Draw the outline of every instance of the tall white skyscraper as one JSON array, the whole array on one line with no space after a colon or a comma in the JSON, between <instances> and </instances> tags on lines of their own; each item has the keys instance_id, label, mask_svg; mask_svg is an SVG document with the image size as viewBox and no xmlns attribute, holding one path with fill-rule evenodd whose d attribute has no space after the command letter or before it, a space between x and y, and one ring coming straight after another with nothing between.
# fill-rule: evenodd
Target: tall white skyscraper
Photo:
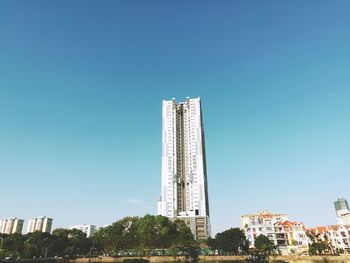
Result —
<instances>
[{"instance_id":1,"label":"tall white skyscraper","mask_svg":"<svg viewBox=\"0 0 350 263\"><path fill-rule=\"evenodd\" d=\"M200 98L186 98L186 102L176 103L176 99L168 100L164 100L162 106L162 173L161 196L158 202L158 214L174 219L183 219L190 227L196 239L206 239L210 234L209 208L207 178L205 148L204 134Z\"/></svg>"}]
</instances>

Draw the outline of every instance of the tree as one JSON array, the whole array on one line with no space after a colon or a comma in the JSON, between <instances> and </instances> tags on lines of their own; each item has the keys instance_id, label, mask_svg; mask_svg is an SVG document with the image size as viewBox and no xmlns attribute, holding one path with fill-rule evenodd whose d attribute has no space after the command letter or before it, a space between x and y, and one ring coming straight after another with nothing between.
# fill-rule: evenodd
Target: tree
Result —
<instances>
[{"instance_id":1,"label":"tree","mask_svg":"<svg viewBox=\"0 0 350 263\"><path fill-rule=\"evenodd\" d=\"M117 222L123 226L122 240L121 247L124 249L130 249L138 247L140 243L138 230L137 227L138 222L140 218L138 217L125 217Z\"/></svg>"},{"instance_id":2,"label":"tree","mask_svg":"<svg viewBox=\"0 0 350 263\"><path fill-rule=\"evenodd\" d=\"M88 254L92 245L92 244L91 240L87 238L85 233L80 230L76 229L71 229L73 230L70 230L68 235L69 243L69 252L74 254L75 255L84 255Z\"/></svg>"},{"instance_id":3,"label":"tree","mask_svg":"<svg viewBox=\"0 0 350 263\"><path fill-rule=\"evenodd\" d=\"M267 237L264 235L259 235L256 239L254 245L258 252L268 255L273 251L275 247L273 242Z\"/></svg>"},{"instance_id":4,"label":"tree","mask_svg":"<svg viewBox=\"0 0 350 263\"><path fill-rule=\"evenodd\" d=\"M100 229L94 234L93 239L97 248L109 254L115 255L119 253L117 252L122 249L130 249L139 247L140 243L140 235L139 231L138 226L140 219L139 217L125 217L120 220L115 222L111 225Z\"/></svg>"},{"instance_id":5,"label":"tree","mask_svg":"<svg viewBox=\"0 0 350 263\"><path fill-rule=\"evenodd\" d=\"M147 215L138 221L138 230L140 241L140 245L146 248L166 248L171 246L171 244L176 243L177 231L176 225L172 222L166 217L158 215L159 216Z\"/></svg>"},{"instance_id":6,"label":"tree","mask_svg":"<svg viewBox=\"0 0 350 263\"><path fill-rule=\"evenodd\" d=\"M123 248L122 247L122 237L124 228L122 224L118 221L109 226L101 228L94 234L94 239L99 246L103 248L104 251L110 254L115 255L118 253L119 249Z\"/></svg>"},{"instance_id":7,"label":"tree","mask_svg":"<svg viewBox=\"0 0 350 263\"><path fill-rule=\"evenodd\" d=\"M310 245L309 246L309 254L312 255L320 255L324 254L327 249L328 246L327 245L325 242L319 241L321 242L315 242Z\"/></svg>"},{"instance_id":8,"label":"tree","mask_svg":"<svg viewBox=\"0 0 350 263\"><path fill-rule=\"evenodd\" d=\"M69 247L69 238L68 238L70 230L68 229L58 228L60 229L55 229L52 233L52 237L53 241L50 245L49 248L49 252L54 256L66 256L64 255L69 254L71 253L66 253L66 248Z\"/></svg>"},{"instance_id":9,"label":"tree","mask_svg":"<svg viewBox=\"0 0 350 263\"><path fill-rule=\"evenodd\" d=\"M195 240L193 235L190 229L185 223L184 221L178 219L174 221L176 232L175 244L180 247L195 245Z\"/></svg>"},{"instance_id":10,"label":"tree","mask_svg":"<svg viewBox=\"0 0 350 263\"><path fill-rule=\"evenodd\" d=\"M213 249L216 249L217 248L216 239L211 237L209 237L206 241L207 246Z\"/></svg>"},{"instance_id":11,"label":"tree","mask_svg":"<svg viewBox=\"0 0 350 263\"><path fill-rule=\"evenodd\" d=\"M220 233L216 234L215 239L215 241L209 240L209 242L213 243L216 249L220 249L227 253L232 253L237 254L242 251L247 251L248 249L248 244L245 237L244 232L238 228L231 228L227 230Z\"/></svg>"},{"instance_id":12,"label":"tree","mask_svg":"<svg viewBox=\"0 0 350 263\"><path fill-rule=\"evenodd\" d=\"M115 222L112 225L98 229L92 238L87 238L85 233L79 230L75 229L70 230L61 228L53 230L52 234L39 232L30 233L26 235L17 234L7 235L0 234L1 242L0 259L9 255L19 256L27 259L57 256L67 256L74 257L78 255L83 255L92 254L92 248L95 254L95 247L99 253L107 253L111 255L116 255L124 249L128 250L135 249L143 253L145 249L162 248L163 250L172 246L174 254L182 247L189 247L194 245L195 241L190 230L183 221L177 220L174 222L165 217L160 216L147 215L141 218L137 217L127 217Z\"/></svg>"},{"instance_id":13,"label":"tree","mask_svg":"<svg viewBox=\"0 0 350 263\"><path fill-rule=\"evenodd\" d=\"M176 226L174 223L169 220L169 218L162 216L158 215L157 217L156 215L154 219L155 223L155 234L153 246L155 248L167 248L171 246L172 244L176 242L177 231Z\"/></svg>"},{"instance_id":14,"label":"tree","mask_svg":"<svg viewBox=\"0 0 350 263\"><path fill-rule=\"evenodd\" d=\"M38 258L47 256L48 252L48 246L49 248L51 241L52 243L52 238L50 234L49 233L45 233L38 231L31 233L25 235L24 248L24 254L26 258L34 258L32 257Z\"/></svg>"},{"instance_id":15,"label":"tree","mask_svg":"<svg viewBox=\"0 0 350 263\"><path fill-rule=\"evenodd\" d=\"M15 234L5 235L3 236L4 240L4 247L8 252L9 253L13 255L17 255L19 257L23 257L24 253L24 243L25 239L23 235L16 233Z\"/></svg>"},{"instance_id":16,"label":"tree","mask_svg":"<svg viewBox=\"0 0 350 263\"><path fill-rule=\"evenodd\" d=\"M185 262L198 262L199 260L199 248L195 246L186 246L181 249L184 256Z\"/></svg>"}]
</instances>

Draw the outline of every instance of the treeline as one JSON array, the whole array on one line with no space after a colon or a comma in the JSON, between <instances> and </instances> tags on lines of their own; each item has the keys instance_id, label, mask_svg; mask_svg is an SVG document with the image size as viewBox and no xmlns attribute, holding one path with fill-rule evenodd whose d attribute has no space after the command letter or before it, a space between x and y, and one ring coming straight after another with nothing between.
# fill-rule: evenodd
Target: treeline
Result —
<instances>
[{"instance_id":1,"label":"treeline","mask_svg":"<svg viewBox=\"0 0 350 263\"><path fill-rule=\"evenodd\" d=\"M25 235L17 234L5 235L7 234L0 234L1 249L0 250L0 260L9 257L12 259L25 258L23 259L44 258L58 256L67 256L72 257L78 255L85 255L92 252L93 243L92 239L86 237L85 233L79 230L73 229L74 230L62 229L55 229L52 234L39 232L30 233Z\"/></svg>"},{"instance_id":2,"label":"treeline","mask_svg":"<svg viewBox=\"0 0 350 263\"><path fill-rule=\"evenodd\" d=\"M117 256L126 251L131 250L144 252L148 249L163 249L172 247L181 248L195 245L195 240L190 230L183 221L177 220L173 222L166 217L160 216L147 215L143 217L126 217L108 226L98 229L95 233L93 237L89 238L81 231L76 229L71 230L65 229L55 229L52 234L39 232L30 233L25 235L17 234L5 235L7 234L0 234L0 259L10 256L13 258L34 258L59 257L73 257L85 255L98 255L107 254L113 256Z\"/></svg>"},{"instance_id":3,"label":"treeline","mask_svg":"<svg viewBox=\"0 0 350 263\"><path fill-rule=\"evenodd\" d=\"M147 215L141 218L137 217L127 217L120 220L107 227L101 228L95 233L94 238L99 249L103 252L112 255L117 255L122 250L136 249L140 250L149 249L163 249L171 247L171 246L180 247L190 246L195 244L194 238L190 230L184 222L180 220L171 221L167 217L159 216Z\"/></svg>"},{"instance_id":4,"label":"treeline","mask_svg":"<svg viewBox=\"0 0 350 263\"><path fill-rule=\"evenodd\" d=\"M195 258L200 254L247 254L249 245L245 238L244 234L239 228L233 228L217 234L214 238L210 238L205 242L200 243L196 242L190 230L184 222L180 220L172 221L165 217L160 216L147 215L143 217L126 217L108 226L98 229L91 238L87 238L85 234L80 230L56 229L50 234L46 233L36 232L24 235L19 234L5 235L0 235L0 260L6 257L31 259L32 258L65 257L71 257L105 255L114 256L166 255L175 257L180 255Z\"/></svg>"}]
</instances>

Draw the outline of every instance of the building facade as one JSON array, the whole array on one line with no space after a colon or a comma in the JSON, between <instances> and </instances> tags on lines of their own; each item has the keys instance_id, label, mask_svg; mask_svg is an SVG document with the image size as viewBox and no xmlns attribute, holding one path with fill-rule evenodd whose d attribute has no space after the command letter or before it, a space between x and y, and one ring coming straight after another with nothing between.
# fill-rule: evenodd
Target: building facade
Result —
<instances>
[{"instance_id":1,"label":"building facade","mask_svg":"<svg viewBox=\"0 0 350 263\"><path fill-rule=\"evenodd\" d=\"M341 216L337 218L337 223L340 225L350 225L350 213L346 214L344 214Z\"/></svg>"},{"instance_id":2,"label":"building facade","mask_svg":"<svg viewBox=\"0 0 350 263\"><path fill-rule=\"evenodd\" d=\"M298 221L293 222L291 221L285 221L280 223L283 226L286 233L286 237L288 242L288 245L293 246L304 247L308 247L309 243L309 240L307 236L306 231L307 231L303 223Z\"/></svg>"},{"instance_id":3,"label":"building facade","mask_svg":"<svg viewBox=\"0 0 350 263\"><path fill-rule=\"evenodd\" d=\"M285 233L282 228L279 234L280 235L276 235L275 228L275 223L280 223L284 221L288 221L288 214L280 214L272 213L267 210L260 212L256 214L252 214L246 215L241 216L241 228L245 233L247 240L249 241L250 247L254 247L255 239L260 235L264 235L268 237L275 245L285 245L286 243L285 237Z\"/></svg>"},{"instance_id":4,"label":"building facade","mask_svg":"<svg viewBox=\"0 0 350 263\"><path fill-rule=\"evenodd\" d=\"M196 239L205 239L210 236L210 225L207 174L205 148L204 132L201 107L200 98L186 98L185 102L177 103L175 99L169 100L164 100L162 104L162 172L161 195L158 201L158 214L165 216L171 219L182 219L189 225Z\"/></svg>"},{"instance_id":5,"label":"building facade","mask_svg":"<svg viewBox=\"0 0 350 263\"><path fill-rule=\"evenodd\" d=\"M350 212L347 200L343 198L338 198L338 199L334 201L334 205L336 212L337 217L340 217L346 214L349 214Z\"/></svg>"},{"instance_id":6,"label":"building facade","mask_svg":"<svg viewBox=\"0 0 350 263\"><path fill-rule=\"evenodd\" d=\"M298 221L284 221L275 224L276 238L278 235L278 230L282 229L284 233L284 244L277 244L279 249L282 254L289 255L302 255L308 254L309 247L310 241L309 237L307 235L307 231L303 223Z\"/></svg>"},{"instance_id":7,"label":"building facade","mask_svg":"<svg viewBox=\"0 0 350 263\"><path fill-rule=\"evenodd\" d=\"M44 232L49 233L51 232L51 230L53 219L45 217L38 217L34 218L31 218L28 223L27 233L32 233L36 231Z\"/></svg>"},{"instance_id":8,"label":"building facade","mask_svg":"<svg viewBox=\"0 0 350 263\"><path fill-rule=\"evenodd\" d=\"M93 236L94 233L96 229L96 226L92 225L84 224L82 225L78 225L69 227L70 230L75 229L81 230L82 232L86 234L86 238L87 236L88 238L92 236Z\"/></svg>"},{"instance_id":9,"label":"building facade","mask_svg":"<svg viewBox=\"0 0 350 263\"><path fill-rule=\"evenodd\" d=\"M341 225L349 225L350 223L350 212L347 200L343 198L338 198L335 202L334 200L334 205L337 217L337 223Z\"/></svg>"},{"instance_id":10,"label":"building facade","mask_svg":"<svg viewBox=\"0 0 350 263\"><path fill-rule=\"evenodd\" d=\"M298 221L294 222L288 220L288 214L278 214L267 211L263 211L256 214L245 215L241 217L241 229L243 230L251 248L254 248L256 238L260 235L263 235L269 238L270 240L276 247L282 255L300 254L304 254L308 252L309 239L307 236L305 227L303 223Z\"/></svg>"},{"instance_id":11,"label":"building facade","mask_svg":"<svg viewBox=\"0 0 350 263\"><path fill-rule=\"evenodd\" d=\"M311 228L310 230L312 234L315 238L315 240L320 241L326 242L330 248L330 252L334 254L343 253L350 253L350 225L346 225L338 224L336 225L330 225L319 227Z\"/></svg>"},{"instance_id":12,"label":"building facade","mask_svg":"<svg viewBox=\"0 0 350 263\"><path fill-rule=\"evenodd\" d=\"M7 234L22 233L22 231L24 220L16 218L6 218L8 219L4 219L0 220L0 233L3 234Z\"/></svg>"},{"instance_id":13,"label":"building facade","mask_svg":"<svg viewBox=\"0 0 350 263\"><path fill-rule=\"evenodd\" d=\"M327 225L327 230L326 234L328 238L327 239L331 244L332 248L337 252L343 253L345 252L349 252L350 250L350 241L349 239L350 235L349 233L350 229L350 225L329 225L328 227Z\"/></svg>"}]
</instances>

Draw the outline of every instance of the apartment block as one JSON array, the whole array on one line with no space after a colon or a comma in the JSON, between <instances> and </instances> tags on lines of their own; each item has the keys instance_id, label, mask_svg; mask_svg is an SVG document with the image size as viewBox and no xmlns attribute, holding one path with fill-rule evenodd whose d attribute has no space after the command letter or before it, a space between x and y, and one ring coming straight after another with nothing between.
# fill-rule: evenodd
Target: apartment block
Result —
<instances>
[{"instance_id":1,"label":"apartment block","mask_svg":"<svg viewBox=\"0 0 350 263\"><path fill-rule=\"evenodd\" d=\"M51 229L53 220L52 218L44 217L38 217L34 218L31 218L28 223L27 233L31 233L37 231L49 233L51 232Z\"/></svg>"},{"instance_id":2,"label":"apartment block","mask_svg":"<svg viewBox=\"0 0 350 263\"><path fill-rule=\"evenodd\" d=\"M23 223L24 225L24 220L16 218L6 218L8 219L4 219L0 220L0 233L3 234L7 234L22 233Z\"/></svg>"}]
</instances>

